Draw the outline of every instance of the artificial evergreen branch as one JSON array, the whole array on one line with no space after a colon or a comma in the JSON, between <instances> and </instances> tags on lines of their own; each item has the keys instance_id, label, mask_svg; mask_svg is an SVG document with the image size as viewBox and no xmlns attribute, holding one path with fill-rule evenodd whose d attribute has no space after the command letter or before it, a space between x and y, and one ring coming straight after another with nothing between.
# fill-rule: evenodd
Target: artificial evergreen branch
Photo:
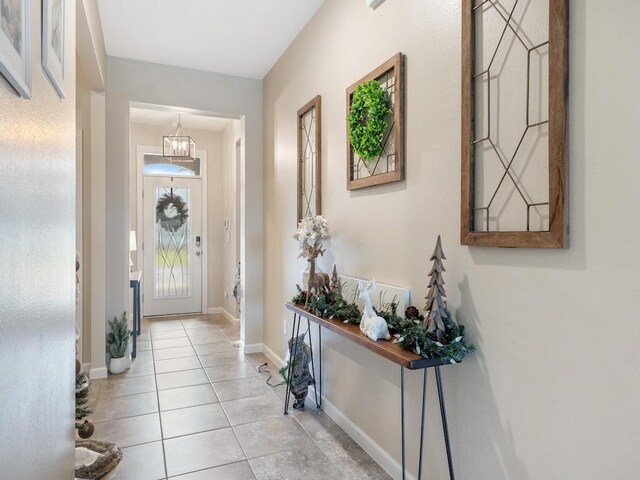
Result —
<instances>
[{"instance_id":1,"label":"artificial evergreen branch","mask_svg":"<svg viewBox=\"0 0 640 480\"><path fill-rule=\"evenodd\" d=\"M107 352L111 358L123 358L127 354L131 332L131 331L128 327L128 321L125 311L119 321L115 316L109 323L110 331L107 337Z\"/></svg>"},{"instance_id":2,"label":"artificial evergreen branch","mask_svg":"<svg viewBox=\"0 0 640 480\"><path fill-rule=\"evenodd\" d=\"M76 375L76 384L75 391L76 407L75 412L76 424L76 428L78 428L78 421L82 420L92 412L85 406L88 402L89 386L89 380L86 374L81 372Z\"/></svg>"}]
</instances>

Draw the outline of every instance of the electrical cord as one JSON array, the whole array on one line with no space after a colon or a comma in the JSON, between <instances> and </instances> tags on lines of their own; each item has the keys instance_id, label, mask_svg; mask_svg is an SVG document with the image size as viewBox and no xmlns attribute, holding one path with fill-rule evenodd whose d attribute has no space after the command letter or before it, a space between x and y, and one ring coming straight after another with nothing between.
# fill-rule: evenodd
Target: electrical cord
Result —
<instances>
[{"instance_id":1,"label":"electrical cord","mask_svg":"<svg viewBox=\"0 0 640 480\"><path fill-rule=\"evenodd\" d=\"M270 374L266 381L267 385L271 386L272 387L277 387L283 385L284 385L284 381L277 384L271 384L270 381L273 376L272 372L271 371L264 368L268 366L268 362L265 362L258 367L258 372L261 373L266 373Z\"/></svg>"}]
</instances>

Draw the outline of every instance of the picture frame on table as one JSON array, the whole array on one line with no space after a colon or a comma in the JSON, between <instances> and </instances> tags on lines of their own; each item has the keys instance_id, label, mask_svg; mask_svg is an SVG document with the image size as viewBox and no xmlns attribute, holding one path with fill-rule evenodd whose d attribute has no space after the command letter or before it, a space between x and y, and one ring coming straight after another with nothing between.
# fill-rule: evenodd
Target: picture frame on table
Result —
<instances>
[{"instance_id":1,"label":"picture frame on table","mask_svg":"<svg viewBox=\"0 0 640 480\"><path fill-rule=\"evenodd\" d=\"M65 0L43 0L42 5L42 66L51 83L58 94L61 98L65 98L64 92L62 87L64 82L64 70L65 60L64 56L65 48Z\"/></svg>"},{"instance_id":2,"label":"picture frame on table","mask_svg":"<svg viewBox=\"0 0 640 480\"><path fill-rule=\"evenodd\" d=\"M31 99L30 41L29 23L29 0L0 0L0 72L22 98Z\"/></svg>"}]
</instances>

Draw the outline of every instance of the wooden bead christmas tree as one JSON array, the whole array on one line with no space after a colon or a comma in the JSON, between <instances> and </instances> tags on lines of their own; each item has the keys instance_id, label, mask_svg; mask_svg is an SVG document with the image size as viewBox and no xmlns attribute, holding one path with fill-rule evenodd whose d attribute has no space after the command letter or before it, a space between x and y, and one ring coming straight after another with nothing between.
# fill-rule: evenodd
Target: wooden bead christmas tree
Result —
<instances>
[{"instance_id":1,"label":"wooden bead christmas tree","mask_svg":"<svg viewBox=\"0 0 640 480\"><path fill-rule=\"evenodd\" d=\"M436 336L438 340L442 340L445 333L445 327L443 318L447 315L446 308L444 282L442 273L446 270L443 265L442 260L446 259L442 249L440 236L438 236L435 249L430 259L434 262L432 268L429 273L430 279L428 285L429 289L426 298L425 313L425 321L427 328L427 332Z\"/></svg>"},{"instance_id":2,"label":"wooden bead christmas tree","mask_svg":"<svg viewBox=\"0 0 640 480\"><path fill-rule=\"evenodd\" d=\"M330 284L330 290L334 292L339 292L340 288L340 281L337 272L336 266L334 263Z\"/></svg>"}]
</instances>

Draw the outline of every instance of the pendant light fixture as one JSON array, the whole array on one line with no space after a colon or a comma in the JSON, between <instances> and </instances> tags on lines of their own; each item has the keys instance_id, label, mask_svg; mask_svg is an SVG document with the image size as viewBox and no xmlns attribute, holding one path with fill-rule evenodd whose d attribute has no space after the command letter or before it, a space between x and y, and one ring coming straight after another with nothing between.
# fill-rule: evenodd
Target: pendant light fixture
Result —
<instances>
[{"instance_id":1,"label":"pendant light fixture","mask_svg":"<svg viewBox=\"0 0 640 480\"><path fill-rule=\"evenodd\" d=\"M181 116L180 113L176 133L172 136L163 136L163 156L173 162L188 162L190 161L195 162L195 149L196 149L194 140L190 136L182 135L181 132Z\"/></svg>"}]
</instances>

